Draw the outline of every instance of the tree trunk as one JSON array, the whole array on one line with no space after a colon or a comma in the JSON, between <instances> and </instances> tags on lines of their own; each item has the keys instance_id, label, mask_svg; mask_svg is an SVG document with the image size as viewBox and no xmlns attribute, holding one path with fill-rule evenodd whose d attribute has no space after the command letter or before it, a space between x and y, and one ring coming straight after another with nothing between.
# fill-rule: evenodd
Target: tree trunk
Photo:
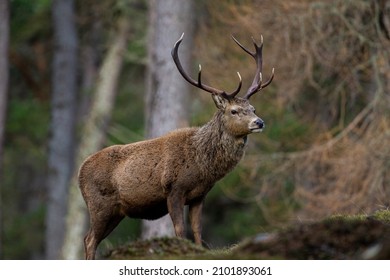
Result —
<instances>
[{"instance_id":1,"label":"tree trunk","mask_svg":"<svg viewBox=\"0 0 390 280\"><path fill-rule=\"evenodd\" d=\"M8 59L9 37L9 4L8 0L0 1L0 67L0 182L2 181L3 173L3 164L4 148L3 150L4 141L6 118L7 95L8 91L9 75ZM3 213L2 204L2 197L1 195L2 191L0 187L0 260L2 257L2 235L3 231L2 222Z\"/></svg>"},{"instance_id":2,"label":"tree trunk","mask_svg":"<svg viewBox=\"0 0 390 280\"><path fill-rule=\"evenodd\" d=\"M76 159L76 165L78 168L88 156L101 149L105 142L106 130L113 108L119 76L122 68L123 60L123 55L126 49L129 32L129 23L128 19L119 19L119 29L118 33L111 44L100 71L95 94L93 98L90 114L86 119L84 128L82 132L81 141ZM83 242L83 238L86 232L85 229L87 217L86 206L78 187L78 172L76 171L73 175L70 186L69 200L65 238L62 250L62 258L67 259L78 259L82 256Z\"/></svg>"},{"instance_id":3,"label":"tree trunk","mask_svg":"<svg viewBox=\"0 0 390 280\"><path fill-rule=\"evenodd\" d=\"M54 47L51 106L51 137L49 142L47 187L48 195L46 221L46 259L58 259L60 255L60 250L63 243L68 192L67 189L73 168L75 136L75 129L77 102L77 95L78 45L77 32L75 23L74 4L74 0L54 0L52 7L52 16L54 32Z\"/></svg>"},{"instance_id":4,"label":"tree trunk","mask_svg":"<svg viewBox=\"0 0 390 280\"><path fill-rule=\"evenodd\" d=\"M188 104L189 96L188 86L185 80L181 78L173 62L170 51L183 32L186 34L180 56L183 65L190 65L191 49L193 37L194 23L193 8L192 1L171 0L161 1L150 1L150 19L148 53L148 62L146 112L146 133L148 138L152 138L160 136L179 127L183 127L188 125L189 108ZM142 236L145 239L158 236L170 236L174 235L173 227L169 215L168 215L156 221L143 221Z\"/></svg>"}]
</instances>

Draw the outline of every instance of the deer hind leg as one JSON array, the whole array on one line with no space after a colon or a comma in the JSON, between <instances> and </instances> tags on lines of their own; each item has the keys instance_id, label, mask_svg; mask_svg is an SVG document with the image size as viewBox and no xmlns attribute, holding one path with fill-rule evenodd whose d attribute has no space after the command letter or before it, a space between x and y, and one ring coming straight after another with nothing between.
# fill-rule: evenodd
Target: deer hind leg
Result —
<instances>
[{"instance_id":1,"label":"deer hind leg","mask_svg":"<svg viewBox=\"0 0 390 280\"><path fill-rule=\"evenodd\" d=\"M122 215L106 215L103 214L99 215L91 216L90 223L90 228L86 235L84 239L85 253L85 259L95 259L96 251L97 247L103 239L109 235L112 231L120 222L125 217Z\"/></svg>"}]
</instances>

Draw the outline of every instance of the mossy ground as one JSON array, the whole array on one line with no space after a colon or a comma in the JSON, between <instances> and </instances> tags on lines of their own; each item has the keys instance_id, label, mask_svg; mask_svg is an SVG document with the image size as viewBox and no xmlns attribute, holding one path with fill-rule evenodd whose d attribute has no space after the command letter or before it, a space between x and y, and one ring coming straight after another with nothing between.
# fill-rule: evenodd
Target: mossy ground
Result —
<instances>
[{"instance_id":1,"label":"mossy ground","mask_svg":"<svg viewBox=\"0 0 390 280\"><path fill-rule=\"evenodd\" d=\"M390 211L384 210L370 215L344 216L340 215L330 217L321 221L308 223L299 223L271 233L260 234L244 241L233 247L225 249L209 250L194 244L190 240L174 238L160 238L143 241L139 241L119 247L107 253L105 257L109 259L337 259L390 259Z\"/></svg>"},{"instance_id":2,"label":"mossy ground","mask_svg":"<svg viewBox=\"0 0 390 280\"><path fill-rule=\"evenodd\" d=\"M107 252L105 257L111 259L183 259L181 258L190 259L204 254L208 251L204 247L198 246L189 240L185 239L163 237L165 238L156 238L148 240L142 240L127 244Z\"/></svg>"}]
</instances>

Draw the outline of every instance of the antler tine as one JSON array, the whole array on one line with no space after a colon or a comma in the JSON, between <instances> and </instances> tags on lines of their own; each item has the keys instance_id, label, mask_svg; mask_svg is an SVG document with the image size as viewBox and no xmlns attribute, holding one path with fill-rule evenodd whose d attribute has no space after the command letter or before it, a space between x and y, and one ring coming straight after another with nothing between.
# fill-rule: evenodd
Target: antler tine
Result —
<instances>
[{"instance_id":1,"label":"antler tine","mask_svg":"<svg viewBox=\"0 0 390 280\"><path fill-rule=\"evenodd\" d=\"M255 59L257 67L256 69L256 73L255 75L252 83L244 97L244 98L248 99L254 94L267 86L272 82L274 75L274 69L272 70L272 74L268 81L263 84L262 77L262 56L263 40L263 36L261 36L261 41L260 45L258 45L253 37L252 38L253 43L255 48L255 52L251 52L246 48L233 36L232 35L232 39L236 42L238 46Z\"/></svg>"},{"instance_id":2,"label":"antler tine","mask_svg":"<svg viewBox=\"0 0 390 280\"><path fill-rule=\"evenodd\" d=\"M185 80L196 87L197 87L203 90L211 93L220 95L227 99L231 99L235 97L237 95L241 88L242 84L242 80L240 74L237 72L239 79L239 84L235 91L229 94L222 90L217 89L207 85L203 84L201 80L201 65L199 65L198 80L196 81L189 76L184 70L179 59L178 54L178 49L183 39L184 35L184 32L176 43L175 43L173 48L171 52L172 57L176 66L178 70Z\"/></svg>"}]
</instances>

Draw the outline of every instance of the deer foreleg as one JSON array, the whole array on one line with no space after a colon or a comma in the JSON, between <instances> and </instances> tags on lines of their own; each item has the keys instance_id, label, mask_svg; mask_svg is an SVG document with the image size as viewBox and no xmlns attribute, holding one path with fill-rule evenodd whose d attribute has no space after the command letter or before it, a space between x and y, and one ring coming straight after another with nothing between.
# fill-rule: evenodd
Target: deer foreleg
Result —
<instances>
[{"instance_id":1,"label":"deer foreleg","mask_svg":"<svg viewBox=\"0 0 390 280\"><path fill-rule=\"evenodd\" d=\"M203 199L200 200L190 204L189 207L189 216L194 237L195 243L199 245L202 245L202 241L201 234L202 228L201 219L203 203Z\"/></svg>"},{"instance_id":2,"label":"deer foreleg","mask_svg":"<svg viewBox=\"0 0 390 280\"><path fill-rule=\"evenodd\" d=\"M172 220L176 236L184 239L185 235L184 221L183 210L185 201L184 196L176 193L172 194L172 193L168 196L167 201L168 211Z\"/></svg>"}]
</instances>

